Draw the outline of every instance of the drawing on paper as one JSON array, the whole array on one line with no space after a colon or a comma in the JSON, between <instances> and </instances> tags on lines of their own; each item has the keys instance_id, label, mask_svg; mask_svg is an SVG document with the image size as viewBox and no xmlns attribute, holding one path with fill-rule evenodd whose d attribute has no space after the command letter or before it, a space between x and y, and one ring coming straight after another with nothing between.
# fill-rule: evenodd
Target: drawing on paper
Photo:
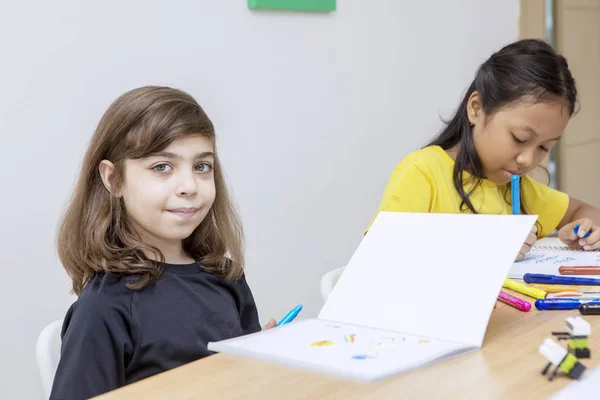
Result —
<instances>
[{"instance_id":1,"label":"drawing on paper","mask_svg":"<svg viewBox=\"0 0 600 400\"><path fill-rule=\"evenodd\" d=\"M354 334L347 334L349 335L345 335L344 338L347 343L354 343L356 335Z\"/></svg>"},{"instance_id":2,"label":"drawing on paper","mask_svg":"<svg viewBox=\"0 0 600 400\"><path fill-rule=\"evenodd\" d=\"M333 345L333 343L332 341L324 340L322 341L317 341L312 343L311 346L316 347L323 347Z\"/></svg>"},{"instance_id":3,"label":"drawing on paper","mask_svg":"<svg viewBox=\"0 0 600 400\"><path fill-rule=\"evenodd\" d=\"M350 357L353 359L360 360L373 359L376 357L366 354L359 354L361 355L357 355Z\"/></svg>"}]
</instances>

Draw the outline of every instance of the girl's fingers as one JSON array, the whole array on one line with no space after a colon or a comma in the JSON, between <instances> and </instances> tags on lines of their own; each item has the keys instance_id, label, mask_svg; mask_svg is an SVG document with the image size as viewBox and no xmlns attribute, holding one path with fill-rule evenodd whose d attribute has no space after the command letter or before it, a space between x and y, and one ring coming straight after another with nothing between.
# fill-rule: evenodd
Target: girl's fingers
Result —
<instances>
[{"instance_id":1,"label":"girl's fingers","mask_svg":"<svg viewBox=\"0 0 600 400\"><path fill-rule=\"evenodd\" d=\"M563 243L570 245L578 240L578 236L574 233L574 229L576 225L576 222L572 222L562 227L559 231L559 237Z\"/></svg>"},{"instance_id":2,"label":"girl's fingers","mask_svg":"<svg viewBox=\"0 0 600 400\"><path fill-rule=\"evenodd\" d=\"M578 238L583 238L586 234L592 230L593 224L592 220L588 219L589 218L585 218L571 223L575 225L575 226L572 227L574 231L576 225L580 225L579 226L577 234Z\"/></svg>"},{"instance_id":3,"label":"girl's fingers","mask_svg":"<svg viewBox=\"0 0 600 400\"><path fill-rule=\"evenodd\" d=\"M600 248L600 227L594 226L593 225L590 236L584 239L580 239L578 243L585 250L594 250Z\"/></svg>"}]
</instances>

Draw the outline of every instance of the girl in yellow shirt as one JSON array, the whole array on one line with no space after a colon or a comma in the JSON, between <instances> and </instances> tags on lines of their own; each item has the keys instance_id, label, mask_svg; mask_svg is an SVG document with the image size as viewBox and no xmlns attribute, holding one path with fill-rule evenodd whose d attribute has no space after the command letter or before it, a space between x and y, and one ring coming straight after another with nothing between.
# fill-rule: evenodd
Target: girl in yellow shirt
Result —
<instances>
[{"instance_id":1,"label":"girl in yellow shirt","mask_svg":"<svg viewBox=\"0 0 600 400\"><path fill-rule=\"evenodd\" d=\"M538 220L517 258L523 258L537 238L545 236L558 228L560 240L572 248L588 250L600 248L600 210L532 179L527 174L537 167L560 138L575 109L577 101L577 89L565 58L557 53L545 42L537 40L523 40L504 47L480 66L458 109L442 131L427 147L410 154L395 168L386 188L378 211L456 213L510 214L510 179L513 174L521 175L521 213L539 215ZM573 232L576 224L581 225L577 235ZM589 231L590 237L582 238Z\"/></svg>"}]
</instances>

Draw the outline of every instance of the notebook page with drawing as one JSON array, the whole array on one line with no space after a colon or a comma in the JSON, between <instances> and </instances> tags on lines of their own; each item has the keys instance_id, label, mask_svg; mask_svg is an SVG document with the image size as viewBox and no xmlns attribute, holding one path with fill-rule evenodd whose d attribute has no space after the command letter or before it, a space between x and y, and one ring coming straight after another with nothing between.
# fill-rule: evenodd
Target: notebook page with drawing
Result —
<instances>
[{"instance_id":1,"label":"notebook page with drawing","mask_svg":"<svg viewBox=\"0 0 600 400\"><path fill-rule=\"evenodd\" d=\"M252 335L209 344L209 350L231 353L363 381L372 381L407 371L481 347L487 324L499 291L514 258L536 220L536 216L511 216L392 213L382 212L358 247L317 318L296 322Z\"/></svg>"},{"instance_id":2,"label":"notebook page with drawing","mask_svg":"<svg viewBox=\"0 0 600 400\"><path fill-rule=\"evenodd\" d=\"M600 266L600 251L593 251L571 250L557 238L543 238L537 242L523 260L514 263L509 272L508 276L511 278L521 279L525 273L547 274L552 275L559 275L559 266ZM585 277L598 278L598 275L577 275L580 277Z\"/></svg>"}]
</instances>

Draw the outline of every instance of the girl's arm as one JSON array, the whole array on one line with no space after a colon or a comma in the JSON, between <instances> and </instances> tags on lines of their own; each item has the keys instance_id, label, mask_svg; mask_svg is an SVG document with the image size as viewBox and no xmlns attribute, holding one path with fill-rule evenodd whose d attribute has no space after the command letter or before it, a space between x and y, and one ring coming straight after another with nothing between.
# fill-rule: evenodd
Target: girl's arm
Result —
<instances>
[{"instance_id":1,"label":"girl's arm","mask_svg":"<svg viewBox=\"0 0 600 400\"><path fill-rule=\"evenodd\" d=\"M569 205L565 214L563 218L558 227L559 229L572 222L586 218L592 220L595 225L600 225L600 209L599 209L577 199L569 196Z\"/></svg>"},{"instance_id":2,"label":"girl's arm","mask_svg":"<svg viewBox=\"0 0 600 400\"><path fill-rule=\"evenodd\" d=\"M125 369L132 352L131 330L129 304L120 304L112 299L98 296L79 298L71 307L67 313L62 331L62 339L61 356L54 380L50 399L80 399L93 397L125 385ZM96 293L85 293L89 295L96 295Z\"/></svg>"}]
</instances>

